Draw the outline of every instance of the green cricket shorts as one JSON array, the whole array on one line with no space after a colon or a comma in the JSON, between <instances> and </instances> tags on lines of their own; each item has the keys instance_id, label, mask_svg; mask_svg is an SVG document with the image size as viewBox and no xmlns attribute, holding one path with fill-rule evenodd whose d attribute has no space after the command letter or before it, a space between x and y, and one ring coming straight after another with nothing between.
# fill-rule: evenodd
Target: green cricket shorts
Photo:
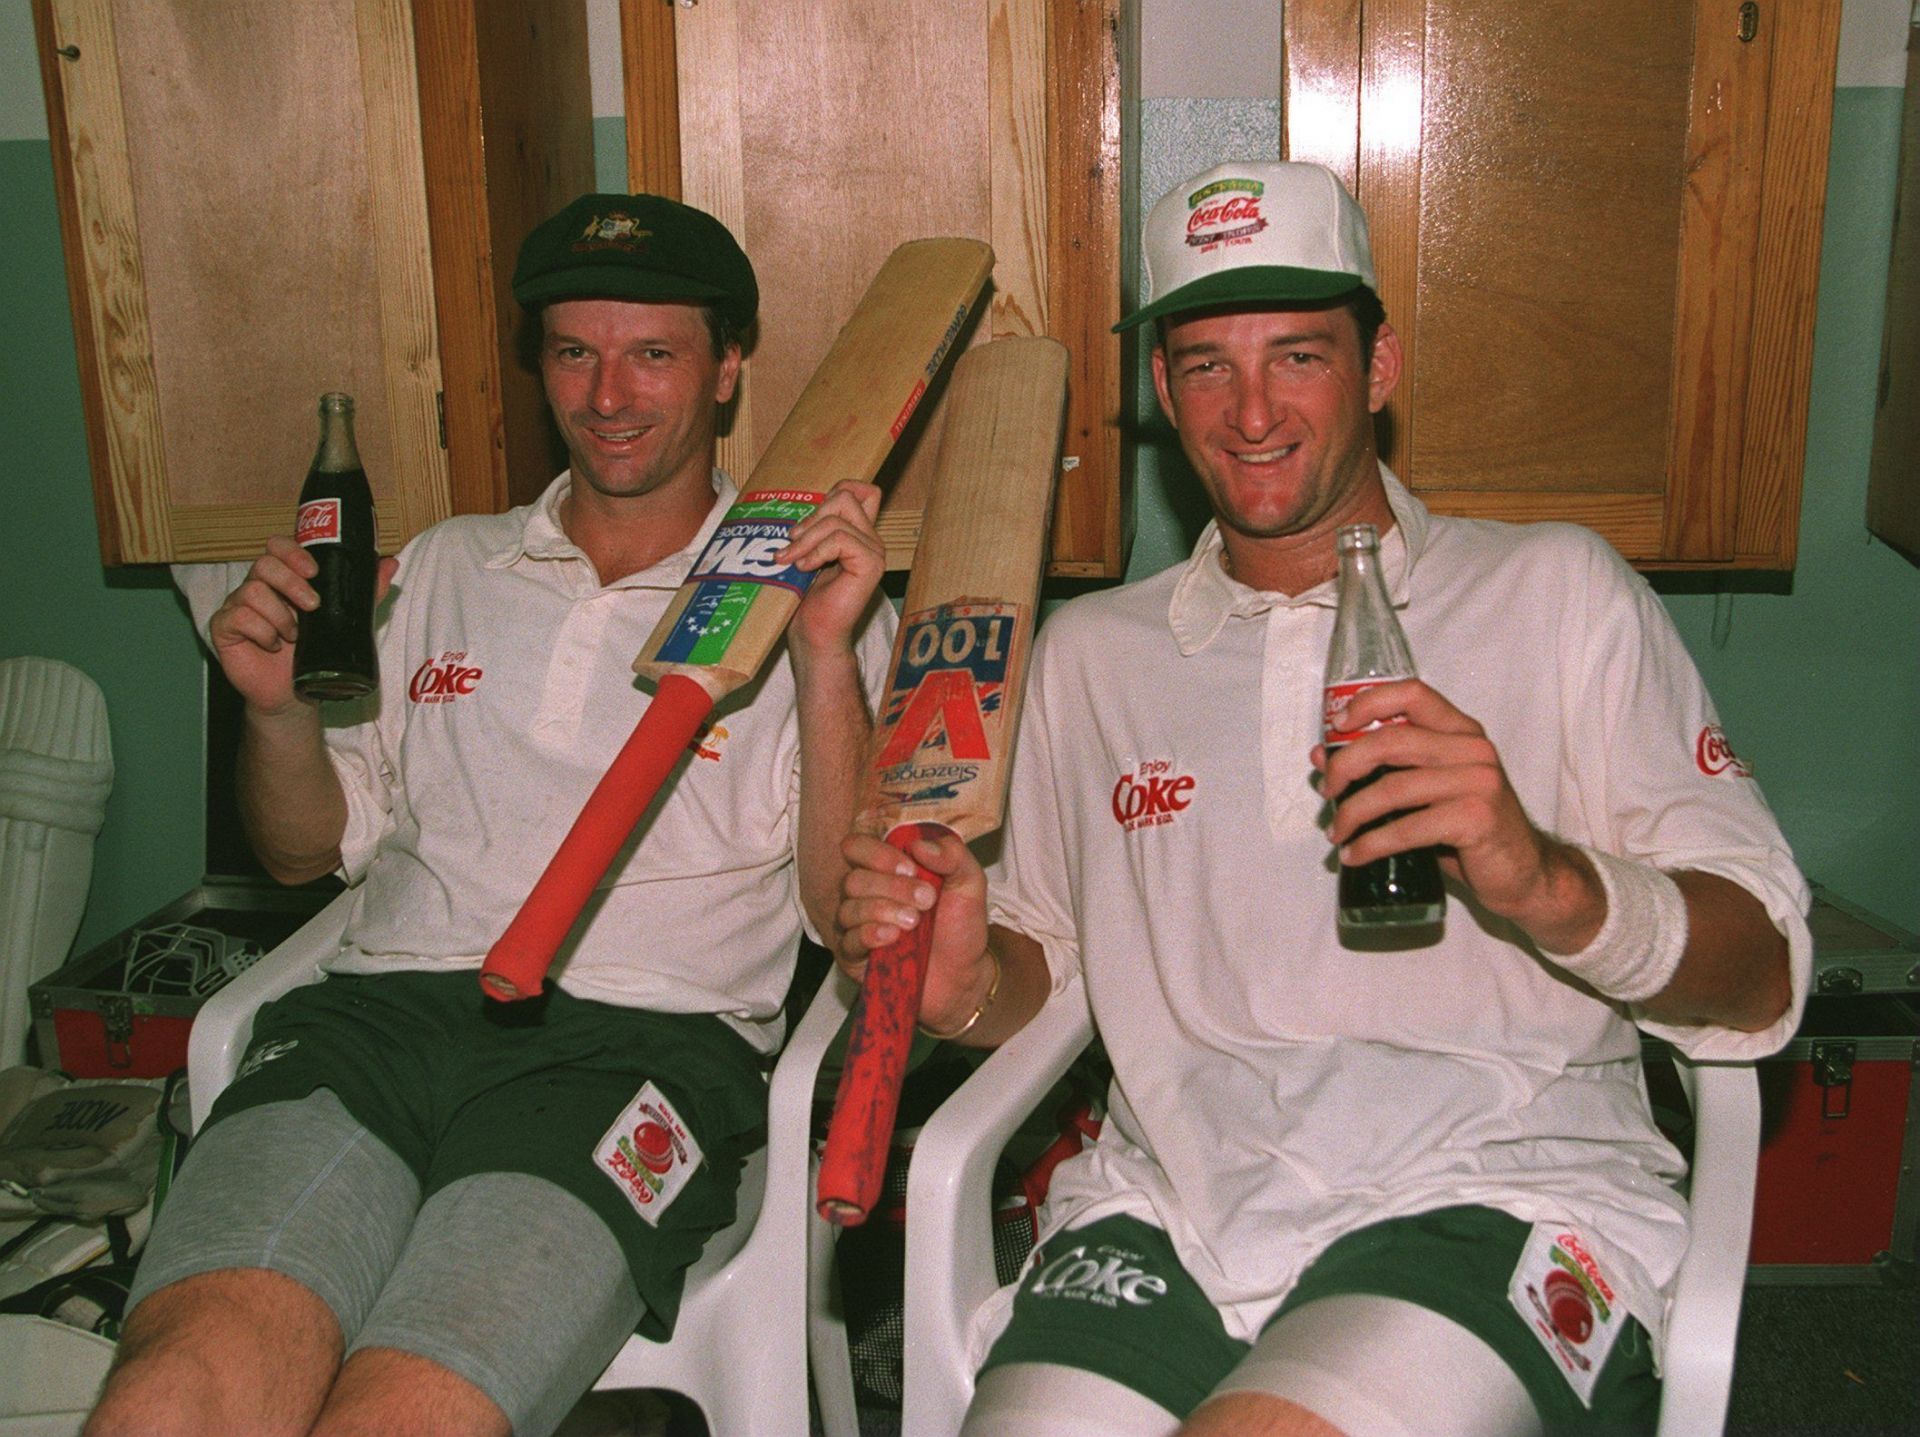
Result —
<instances>
[{"instance_id":1,"label":"green cricket shorts","mask_svg":"<svg viewBox=\"0 0 1920 1437\"><path fill-rule=\"evenodd\" d=\"M1533 1231L1531 1225L1485 1207L1456 1207L1375 1224L1336 1241L1311 1265L1275 1315L1274 1322L1319 1299L1350 1295L1392 1297L1439 1314L1485 1342L1523 1384L1548 1433L1651 1432L1660 1402L1650 1342L1641 1324L1627 1317L1592 1383L1591 1406L1585 1404L1508 1293ZM1057 1234L1036 1254L1017 1292L1009 1325L992 1348L981 1371L1017 1363L1047 1363L1081 1368L1125 1385L1183 1420L1233 1373L1254 1348L1228 1335L1214 1306L1179 1261L1165 1232L1134 1218L1119 1215Z\"/></svg>"},{"instance_id":2,"label":"green cricket shorts","mask_svg":"<svg viewBox=\"0 0 1920 1437\"><path fill-rule=\"evenodd\" d=\"M677 1314L684 1272L711 1234L733 1221L741 1160L764 1140L766 1089L759 1056L745 1040L712 1015L658 1014L581 999L556 989L527 1002L503 1006L484 998L472 972L341 975L298 989L261 1009L239 1075L217 1101L210 1119L330 1088L354 1119L397 1154L420 1182L422 1201L464 1177L517 1172L548 1180L581 1200L617 1238L645 1310L638 1329L647 1337L666 1338Z\"/></svg>"}]
</instances>

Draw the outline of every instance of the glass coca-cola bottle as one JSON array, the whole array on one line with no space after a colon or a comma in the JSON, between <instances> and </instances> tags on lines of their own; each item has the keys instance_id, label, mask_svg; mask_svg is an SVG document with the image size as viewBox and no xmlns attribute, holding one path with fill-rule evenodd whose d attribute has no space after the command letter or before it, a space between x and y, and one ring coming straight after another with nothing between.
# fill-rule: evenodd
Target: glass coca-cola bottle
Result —
<instances>
[{"instance_id":1,"label":"glass coca-cola bottle","mask_svg":"<svg viewBox=\"0 0 1920 1437\"><path fill-rule=\"evenodd\" d=\"M310 581L321 601L315 611L299 613L292 680L297 693L315 701L359 698L377 687L378 673L373 627L374 595L378 562L373 504L368 480L358 455L353 430L353 399L345 393L326 393L320 398L320 442L300 496L295 538L316 560L319 572Z\"/></svg>"},{"instance_id":2,"label":"glass coca-cola bottle","mask_svg":"<svg viewBox=\"0 0 1920 1437\"><path fill-rule=\"evenodd\" d=\"M1329 755L1365 731L1340 728L1338 719L1348 699L1371 685L1417 676L1409 647L1396 616L1380 569L1378 533L1372 524L1344 526L1338 532L1339 573L1336 616L1326 666L1323 712L1323 739ZM1342 928L1399 927L1437 923L1444 917L1445 893L1434 847L1396 853L1363 865L1340 867L1338 914ZM1348 793L1357 792L1390 770L1382 767L1350 786ZM1395 811L1364 826L1354 837L1401 816Z\"/></svg>"}]
</instances>

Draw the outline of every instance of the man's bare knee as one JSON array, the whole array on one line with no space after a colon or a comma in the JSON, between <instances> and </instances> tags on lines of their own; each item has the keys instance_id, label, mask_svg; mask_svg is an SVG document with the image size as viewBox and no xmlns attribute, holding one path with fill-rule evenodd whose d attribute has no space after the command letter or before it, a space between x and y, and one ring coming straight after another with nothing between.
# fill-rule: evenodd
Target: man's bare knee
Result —
<instances>
[{"instance_id":1,"label":"man's bare knee","mask_svg":"<svg viewBox=\"0 0 1920 1437\"><path fill-rule=\"evenodd\" d=\"M1180 1437L1254 1437L1342 1437L1342 1431L1314 1413L1288 1399L1272 1394L1239 1391L1226 1393L1203 1402L1181 1429Z\"/></svg>"},{"instance_id":2,"label":"man's bare knee","mask_svg":"<svg viewBox=\"0 0 1920 1437\"><path fill-rule=\"evenodd\" d=\"M279 1273L249 1269L224 1269L188 1277L151 1293L131 1313L102 1396L85 1430L86 1437L241 1431L269 1434L306 1432L338 1368L343 1345L338 1323L325 1303L306 1286Z\"/></svg>"},{"instance_id":3,"label":"man's bare knee","mask_svg":"<svg viewBox=\"0 0 1920 1437\"><path fill-rule=\"evenodd\" d=\"M312 1437L380 1437L403 1431L414 1437L510 1437L511 1423L502 1409L475 1384L432 1359L395 1348L373 1347L360 1349L347 1359L312 1431Z\"/></svg>"}]
</instances>

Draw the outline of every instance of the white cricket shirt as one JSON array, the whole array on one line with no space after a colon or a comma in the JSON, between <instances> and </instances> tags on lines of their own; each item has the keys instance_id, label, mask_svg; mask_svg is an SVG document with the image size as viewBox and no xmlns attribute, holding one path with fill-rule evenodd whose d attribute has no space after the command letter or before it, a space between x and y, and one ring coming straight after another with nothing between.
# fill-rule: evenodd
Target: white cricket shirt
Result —
<instances>
[{"instance_id":1,"label":"white cricket shirt","mask_svg":"<svg viewBox=\"0 0 1920 1437\"><path fill-rule=\"evenodd\" d=\"M376 719L328 729L328 747L348 798L349 818L342 846L344 876L359 886L343 952L330 967L339 972L475 968L514 915L650 700L630 665L737 493L729 478L716 471L714 507L693 542L655 566L602 587L591 560L562 533L557 514L570 482L565 473L535 502L496 516L462 516L433 527L406 546L378 638L383 690ZM553 979L575 995L663 1012L715 1012L766 1052L779 1045L781 1010L802 925L794 852L799 750L793 671L783 647L755 682L724 698L599 886L584 924L559 954ZM892 606L879 602L857 645L870 703L884 684L894 625Z\"/></svg>"},{"instance_id":2,"label":"white cricket shirt","mask_svg":"<svg viewBox=\"0 0 1920 1437\"><path fill-rule=\"evenodd\" d=\"M992 917L1041 940L1057 981L1078 965L1117 1077L1101 1141L1053 1174L1049 1232L1121 1210L1163 1226L1236 1337L1254 1337L1312 1259L1343 1233L1386 1218L1460 1204L1485 1204L1529 1221L1569 1221L1594 1242L1629 1306L1660 1342L1666 1289L1686 1246L1685 1203L1671 1190L1682 1164L1650 1120L1633 1020L1538 957L1516 930L1452 891L1439 944L1395 953L1350 951L1336 933L1336 868L1311 775L1335 585L1292 597L1254 591L1226 576L1211 525L1188 562L1141 583L1072 601L1049 619L1038 638L1014 770L1004 853L992 873ZM1791 943L1791 1010L1764 1034L1643 1024L1694 1055L1749 1059L1776 1050L1795 1031L1809 976L1808 891L1755 784L1727 749L1708 696L1660 601L1597 535L1568 525L1514 525L1433 517L1387 474L1396 525L1382 540L1383 566L1423 679L1485 726L1530 817L1552 833L1659 866L1721 873L1756 894ZM976 1334L984 1343L1002 1320L1006 1293Z\"/></svg>"}]
</instances>

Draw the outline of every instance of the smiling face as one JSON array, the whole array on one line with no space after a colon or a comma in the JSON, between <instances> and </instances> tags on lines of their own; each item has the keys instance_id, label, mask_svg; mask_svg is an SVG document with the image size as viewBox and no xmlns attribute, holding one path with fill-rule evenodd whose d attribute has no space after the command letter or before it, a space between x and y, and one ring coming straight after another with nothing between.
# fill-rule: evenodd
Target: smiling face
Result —
<instances>
[{"instance_id":1,"label":"smiling face","mask_svg":"<svg viewBox=\"0 0 1920 1437\"><path fill-rule=\"evenodd\" d=\"M675 486L709 494L718 407L732 396L741 360L737 346L729 346L718 360L702 310L695 305L590 299L561 301L547 306L542 315L541 371L551 409L570 456L573 478L607 499L640 496Z\"/></svg>"},{"instance_id":2,"label":"smiling face","mask_svg":"<svg viewBox=\"0 0 1920 1437\"><path fill-rule=\"evenodd\" d=\"M1197 312L1170 320L1152 358L1156 391L1221 526L1235 575L1259 587L1283 587L1255 581L1262 555L1323 546L1330 563L1332 531L1341 524L1379 518L1386 508L1375 455L1372 417L1386 402L1400 374L1401 349L1396 335L1383 324L1368 363L1363 363L1355 319L1346 307L1299 309L1259 308Z\"/></svg>"}]
</instances>

